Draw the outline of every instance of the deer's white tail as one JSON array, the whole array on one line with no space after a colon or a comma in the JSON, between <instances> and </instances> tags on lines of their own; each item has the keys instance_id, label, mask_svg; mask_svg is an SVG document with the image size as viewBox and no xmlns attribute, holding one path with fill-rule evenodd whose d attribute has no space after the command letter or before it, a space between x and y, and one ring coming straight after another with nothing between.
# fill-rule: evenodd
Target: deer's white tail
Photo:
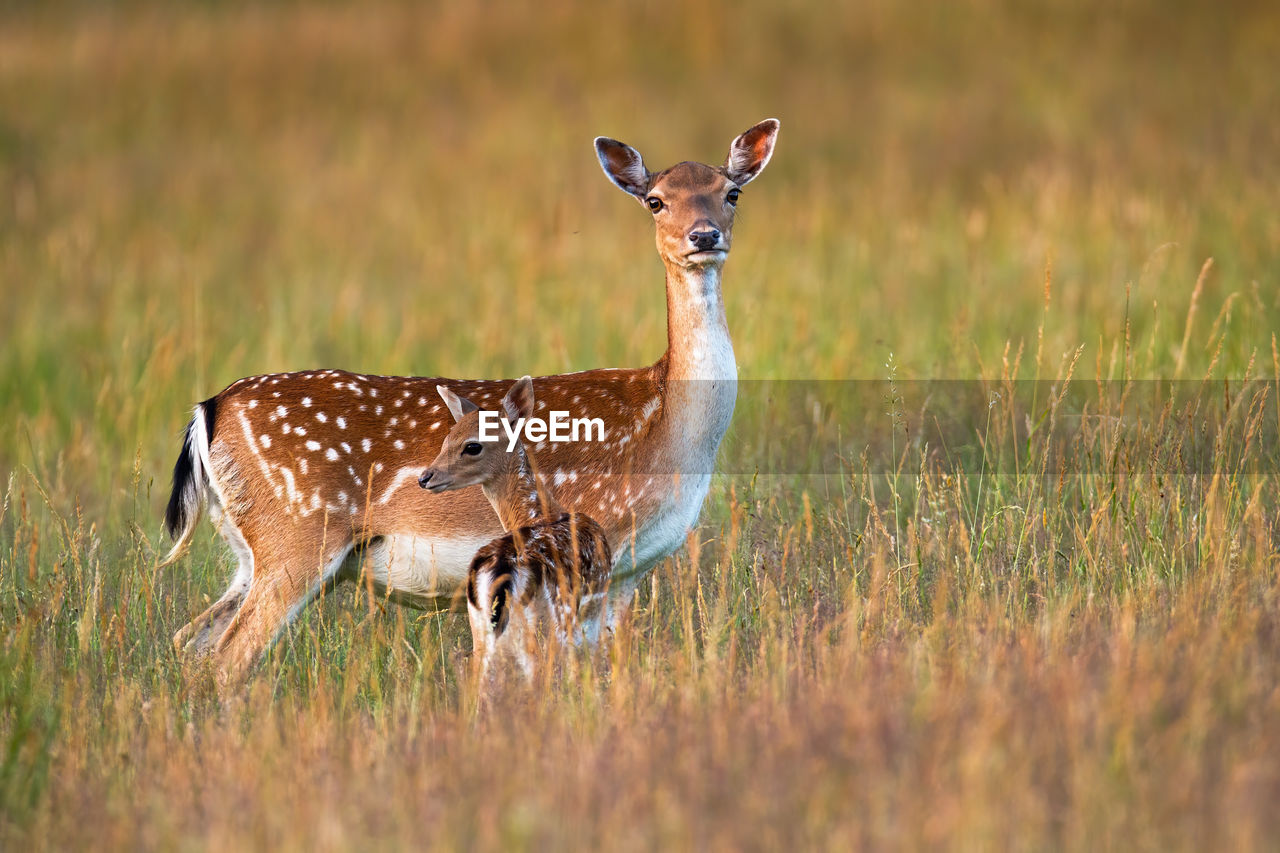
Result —
<instances>
[{"instance_id":1,"label":"deer's white tail","mask_svg":"<svg viewBox=\"0 0 1280 853\"><path fill-rule=\"evenodd\" d=\"M174 546L158 567L168 566L185 554L189 546L193 532L207 505L210 482L210 441L216 413L216 397L196 405L192 418L185 431L183 445L174 467L172 489L165 517L165 526L171 538L175 540Z\"/></svg>"}]
</instances>

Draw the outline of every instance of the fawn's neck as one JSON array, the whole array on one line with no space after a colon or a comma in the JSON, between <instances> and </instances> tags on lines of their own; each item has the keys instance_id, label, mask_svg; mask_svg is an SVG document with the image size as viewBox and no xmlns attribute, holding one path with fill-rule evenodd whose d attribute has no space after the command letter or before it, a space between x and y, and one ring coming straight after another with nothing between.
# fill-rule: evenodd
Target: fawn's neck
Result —
<instances>
[{"instance_id":1,"label":"fawn's neck","mask_svg":"<svg viewBox=\"0 0 1280 853\"><path fill-rule=\"evenodd\" d=\"M564 510L549 489L540 488L535 468L531 463L522 445L511 454L513 458L506 471L491 482L482 485L482 490L499 518L505 531L510 531L528 525L538 518L559 516Z\"/></svg>"}]
</instances>

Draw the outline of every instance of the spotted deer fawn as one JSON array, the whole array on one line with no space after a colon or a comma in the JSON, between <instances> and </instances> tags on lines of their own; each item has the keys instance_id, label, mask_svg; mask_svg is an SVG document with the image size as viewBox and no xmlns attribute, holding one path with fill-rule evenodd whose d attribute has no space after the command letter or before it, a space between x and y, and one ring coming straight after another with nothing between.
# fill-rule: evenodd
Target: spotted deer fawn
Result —
<instances>
[{"instance_id":1,"label":"spotted deer fawn","mask_svg":"<svg viewBox=\"0 0 1280 853\"><path fill-rule=\"evenodd\" d=\"M563 510L521 438L506 445L482 436L479 406L440 385L438 390L455 422L436 458L418 479L421 486L436 495L478 484L507 532L479 549L470 564L466 587L467 607L482 689L490 689L497 677L514 668L531 681L539 654L535 631L541 627L545 639L562 645L583 628L587 635L597 634L601 599L609 579L613 557L603 527L585 514ZM527 376L514 383L501 402L501 412L510 423L520 423L534 417L533 381Z\"/></svg>"},{"instance_id":2,"label":"spotted deer fawn","mask_svg":"<svg viewBox=\"0 0 1280 853\"><path fill-rule=\"evenodd\" d=\"M176 542L164 565L182 556L206 508L239 565L224 595L174 635L174 644L197 656L211 656L223 686L238 684L286 626L322 591L344 580L360 578L389 600L425 608L447 606L466 578L473 554L503 530L480 489L434 494L417 486L418 476L440 449L449 425L434 392L438 384L487 408L501 400L508 382L364 375L332 369L242 378L195 407L175 468L165 524ZM659 172L650 172L636 149L609 138L596 138L595 151L608 178L651 212L666 273L668 336L666 353L652 366L537 377L538 408L602 418L606 433L600 442L537 443L536 453L566 507L598 519L615 551L609 618L625 611L639 578L682 543L699 516L716 454L735 409L737 370L721 295L721 274L729 251L740 190L763 171L772 153L780 123L769 118L734 138L723 166L686 161Z\"/></svg>"}]
</instances>

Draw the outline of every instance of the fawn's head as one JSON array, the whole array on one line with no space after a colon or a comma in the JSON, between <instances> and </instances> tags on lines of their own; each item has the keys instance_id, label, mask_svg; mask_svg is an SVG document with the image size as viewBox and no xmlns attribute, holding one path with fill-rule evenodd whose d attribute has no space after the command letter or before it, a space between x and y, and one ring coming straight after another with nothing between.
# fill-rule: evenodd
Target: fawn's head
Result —
<instances>
[{"instance_id":1,"label":"fawn's head","mask_svg":"<svg viewBox=\"0 0 1280 853\"><path fill-rule=\"evenodd\" d=\"M652 212L657 230L656 240L658 252L666 264L681 267L719 266L723 264L730 249L735 210L741 188L761 173L771 157L780 123L775 119L768 119L757 124L736 138L723 165L718 167L696 162L683 162L657 173L648 172L638 151L619 141L604 137L595 139L596 153L606 174L615 185L634 196Z\"/></svg>"},{"instance_id":2,"label":"fawn's head","mask_svg":"<svg viewBox=\"0 0 1280 853\"><path fill-rule=\"evenodd\" d=\"M521 457L525 451L519 441L509 453L505 441L480 441L480 410L474 403L443 386L437 386L437 390L448 408L455 422L434 461L420 476L419 485L432 492L452 491L474 485L490 485L519 470ZM513 384L502 400L500 413L512 423L532 417L534 406L532 379L526 376Z\"/></svg>"}]
</instances>

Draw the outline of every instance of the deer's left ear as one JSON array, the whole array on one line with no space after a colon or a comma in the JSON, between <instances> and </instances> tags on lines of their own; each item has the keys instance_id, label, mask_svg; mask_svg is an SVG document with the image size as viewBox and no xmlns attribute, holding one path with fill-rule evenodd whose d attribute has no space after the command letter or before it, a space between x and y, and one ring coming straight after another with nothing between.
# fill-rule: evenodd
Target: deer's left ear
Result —
<instances>
[{"instance_id":1,"label":"deer's left ear","mask_svg":"<svg viewBox=\"0 0 1280 853\"><path fill-rule=\"evenodd\" d=\"M503 411L509 421L516 421L522 418L527 419L532 417L534 408L534 397L532 381L530 376L526 375L514 383L502 400Z\"/></svg>"},{"instance_id":2,"label":"deer's left ear","mask_svg":"<svg viewBox=\"0 0 1280 853\"><path fill-rule=\"evenodd\" d=\"M731 145L724 167L730 180L742 187L759 175L768 163L773 151L780 124L779 120L770 118L757 124L736 138Z\"/></svg>"},{"instance_id":3,"label":"deer's left ear","mask_svg":"<svg viewBox=\"0 0 1280 853\"><path fill-rule=\"evenodd\" d=\"M436 389L448 408L455 422L460 421L467 413L479 410L477 406L469 400L458 395L443 385L437 385Z\"/></svg>"}]
</instances>

